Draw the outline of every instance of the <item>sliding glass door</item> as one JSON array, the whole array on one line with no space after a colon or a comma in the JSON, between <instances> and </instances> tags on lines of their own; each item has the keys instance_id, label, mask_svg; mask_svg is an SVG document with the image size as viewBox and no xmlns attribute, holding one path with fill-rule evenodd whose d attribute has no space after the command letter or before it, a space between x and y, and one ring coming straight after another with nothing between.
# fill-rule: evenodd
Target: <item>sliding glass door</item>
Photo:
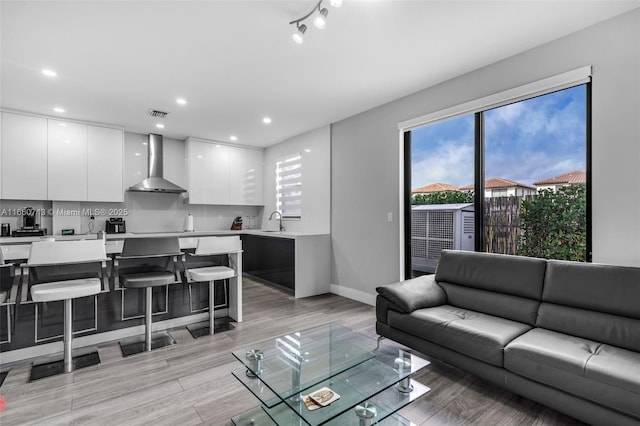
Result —
<instances>
[{"instance_id":1,"label":"sliding glass door","mask_svg":"<svg viewBox=\"0 0 640 426\"><path fill-rule=\"evenodd\" d=\"M586 199L587 143L587 85L574 87L492 109L483 112L484 180L484 252L517 254L557 259L587 261Z\"/></svg>"},{"instance_id":2,"label":"sliding glass door","mask_svg":"<svg viewBox=\"0 0 640 426\"><path fill-rule=\"evenodd\" d=\"M405 220L406 277L434 272L442 249L474 250L558 259L590 261L590 158L590 84L583 84L491 109L460 116L413 129L405 135L405 183L412 191L405 191L405 208L410 211Z\"/></svg>"}]
</instances>

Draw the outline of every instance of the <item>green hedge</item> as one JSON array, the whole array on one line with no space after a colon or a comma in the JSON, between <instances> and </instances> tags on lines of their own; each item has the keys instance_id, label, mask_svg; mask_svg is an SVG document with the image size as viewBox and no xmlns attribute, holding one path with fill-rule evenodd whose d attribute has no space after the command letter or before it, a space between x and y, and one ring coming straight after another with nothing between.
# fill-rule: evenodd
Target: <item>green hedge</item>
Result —
<instances>
[{"instance_id":1,"label":"green hedge","mask_svg":"<svg viewBox=\"0 0 640 426\"><path fill-rule=\"evenodd\" d=\"M522 205L520 219L521 234L516 254L527 256L554 259L581 261L586 261L586 184L561 187L557 191L549 190L541 190L536 197L522 200Z\"/></svg>"},{"instance_id":2,"label":"green hedge","mask_svg":"<svg viewBox=\"0 0 640 426\"><path fill-rule=\"evenodd\" d=\"M412 205L448 204L465 203L474 203L474 192L443 191L441 192L437 192L426 194L417 194L412 197Z\"/></svg>"}]
</instances>

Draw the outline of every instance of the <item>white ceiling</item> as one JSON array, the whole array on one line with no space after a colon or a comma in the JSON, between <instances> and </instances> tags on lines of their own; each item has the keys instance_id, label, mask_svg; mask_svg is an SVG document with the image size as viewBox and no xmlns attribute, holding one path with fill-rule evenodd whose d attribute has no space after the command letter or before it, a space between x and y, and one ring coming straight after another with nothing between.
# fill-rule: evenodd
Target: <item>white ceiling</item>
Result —
<instances>
[{"instance_id":1,"label":"white ceiling","mask_svg":"<svg viewBox=\"0 0 640 426\"><path fill-rule=\"evenodd\" d=\"M639 7L640 0L496 1L438 1L346 0L340 9L330 7L329 0L322 2L329 10L327 29L320 31L309 22L304 45L297 45L290 39L294 28L289 22L309 12L318 0L272 1L91 1L1 1L1 69L0 104L1 108L122 126L128 131L140 133L161 133L167 137L182 139L191 136L223 141L236 134L240 145L267 146L409 94ZM169 112L163 131L155 128L156 120L145 114L150 107ZM59 76L50 79L40 74L43 67L55 70ZM177 97L184 97L189 103L181 107L174 102ZM261 122L263 115L274 120L268 127ZM64 114L53 113L53 106L63 106Z\"/></svg>"}]
</instances>

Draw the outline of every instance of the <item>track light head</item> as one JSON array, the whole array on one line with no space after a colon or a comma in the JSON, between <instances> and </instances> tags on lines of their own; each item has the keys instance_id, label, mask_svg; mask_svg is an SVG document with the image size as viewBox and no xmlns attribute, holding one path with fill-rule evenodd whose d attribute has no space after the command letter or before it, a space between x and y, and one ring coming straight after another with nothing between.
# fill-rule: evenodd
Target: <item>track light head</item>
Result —
<instances>
[{"instance_id":1,"label":"track light head","mask_svg":"<svg viewBox=\"0 0 640 426\"><path fill-rule=\"evenodd\" d=\"M298 44L302 44L304 41L304 32L305 34L307 28L305 24L298 24L296 30L292 36L293 40Z\"/></svg>"},{"instance_id":2,"label":"track light head","mask_svg":"<svg viewBox=\"0 0 640 426\"><path fill-rule=\"evenodd\" d=\"M328 14L328 10L325 8L323 8L319 10L319 14L318 15L314 20L314 25L319 29L324 29L326 26L326 18Z\"/></svg>"}]
</instances>

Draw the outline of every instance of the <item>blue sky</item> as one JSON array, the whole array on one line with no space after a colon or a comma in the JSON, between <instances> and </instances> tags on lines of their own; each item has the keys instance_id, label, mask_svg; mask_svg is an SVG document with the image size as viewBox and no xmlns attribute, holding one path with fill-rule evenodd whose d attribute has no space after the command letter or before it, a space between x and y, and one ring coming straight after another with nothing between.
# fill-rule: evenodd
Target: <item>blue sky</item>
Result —
<instances>
[{"instance_id":1,"label":"blue sky","mask_svg":"<svg viewBox=\"0 0 640 426\"><path fill-rule=\"evenodd\" d=\"M586 115L585 111L586 89L583 85L490 110L485 112L485 178L500 177L531 185L535 181L579 169L586 170ZM468 115L412 130L412 188L439 182L462 186L473 183L474 163L474 115Z\"/></svg>"}]
</instances>

